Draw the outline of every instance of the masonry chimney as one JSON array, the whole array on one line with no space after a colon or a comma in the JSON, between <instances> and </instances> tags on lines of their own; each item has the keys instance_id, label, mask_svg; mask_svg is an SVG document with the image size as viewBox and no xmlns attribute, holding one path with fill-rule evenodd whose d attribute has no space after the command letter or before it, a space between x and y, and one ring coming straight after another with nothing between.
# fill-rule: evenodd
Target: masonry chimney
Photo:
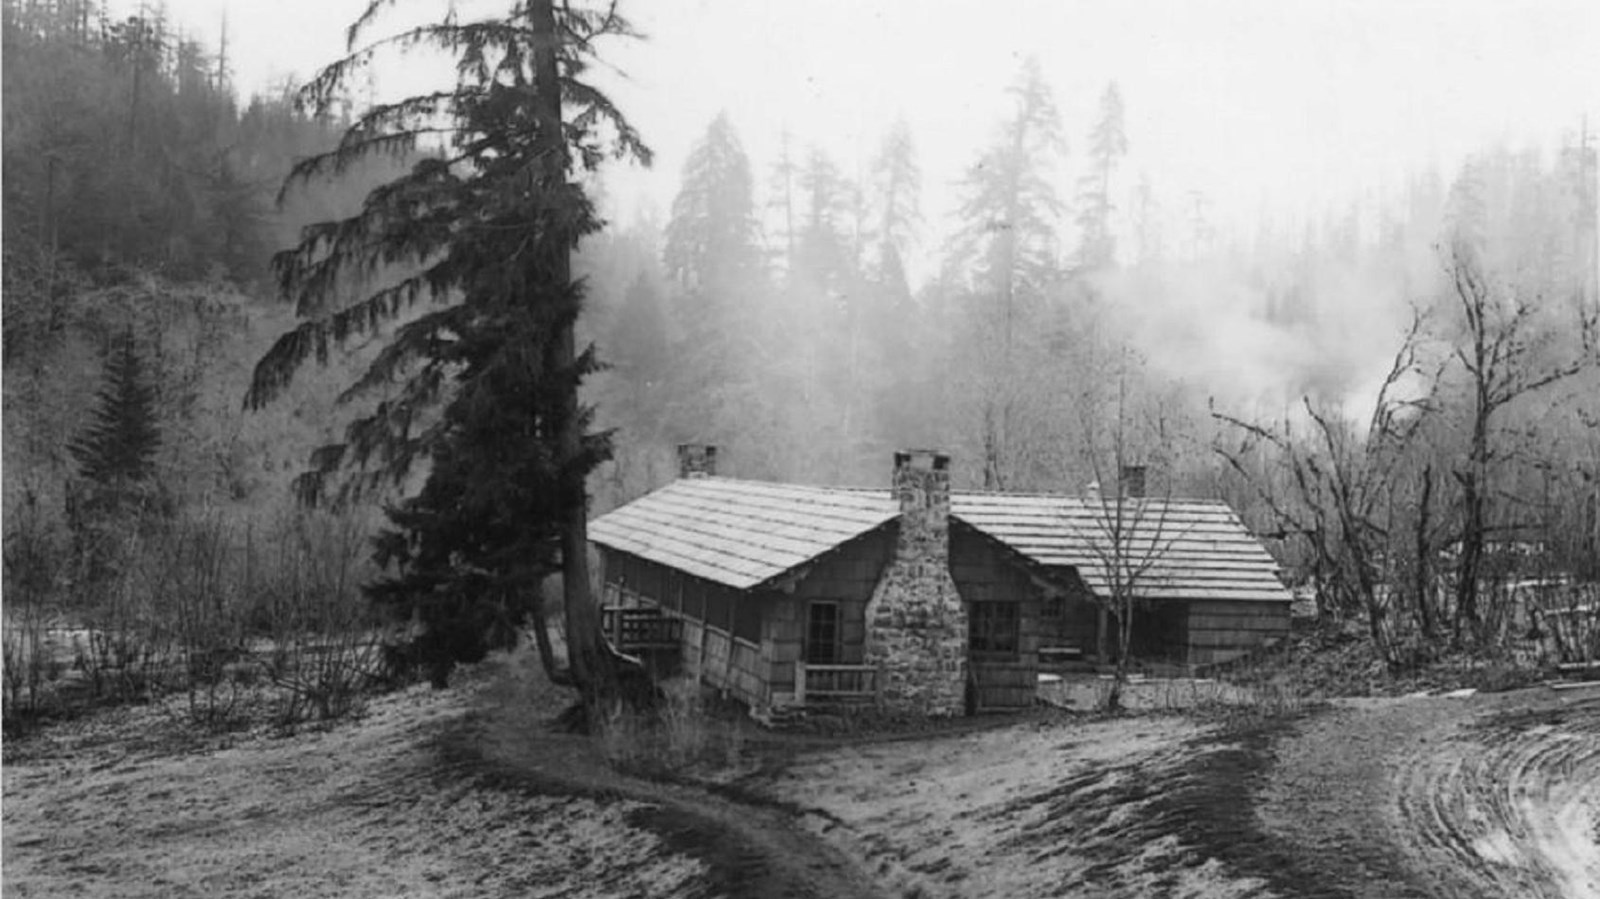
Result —
<instances>
[{"instance_id":1,"label":"masonry chimney","mask_svg":"<svg viewBox=\"0 0 1600 899\"><path fill-rule=\"evenodd\" d=\"M716 446L701 444L679 444L677 448L679 464L679 478L708 477L716 476Z\"/></svg>"},{"instance_id":2,"label":"masonry chimney","mask_svg":"<svg viewBox=\"0 0 1600 899\"><path fill-rule=\"evenodd\" d=\"M900 511L894 555L882 573L866 608L866 662L879 668L879 691L885 711L941 716L959 714L965 709L967 620L964 605L949 570L950 457L936 451L912 450L894 453L892 490Z\"/></svg>"},{"instance_id":3,"label":"masonry chimney","mask_svg":"<svg viewBox=\"0 0 1600 899\"><path fill-rule=\"evenodd\" d=\"M1141 465L1130 465L1121 467L1119 479L1119 495L1124 498L1141 499L1146 496L1146 467Z\"/></svg>"}]
</instances>

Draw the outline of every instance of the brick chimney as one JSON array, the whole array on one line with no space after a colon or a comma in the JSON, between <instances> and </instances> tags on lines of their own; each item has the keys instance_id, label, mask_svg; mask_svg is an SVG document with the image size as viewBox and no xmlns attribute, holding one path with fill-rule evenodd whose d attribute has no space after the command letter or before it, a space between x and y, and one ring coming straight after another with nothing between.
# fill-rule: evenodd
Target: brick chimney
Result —
<instances>
[{"instance_id":1,"label":"brick chimney","mask_svg":"<svg viewBox=\"0 0 1600 899\"><path fill-rule=\"evenodd\" d=\"M716 476L716 446L701 444L678 444L679 478L707 477Z\"/></svg>"},{"instance_id":2,"label":"brick chimney","mask_svg":"<svg viewBox=\"0 0 1600 899\"><path fill-rule=\"evenodd\" d=\"M1146 467L1141 465L1129 465L1121 467L1119 478L1119 494L1122 498L1141 499L1146 497Z\"/></svg>"},{"instance_id":3,"label":"brick chimney","mask_svg":"<svg viewBox=\"0 0 1600 899\"><path fill-rule=\"evenodd\" d=\"M881 702L885 711L942 716L961 714L965 707L967 622L965 608L949 570L950 457L934 451L914 450L894 453L892 490L899 503L898 535L893 557L882 573L866 608L866 662L879 668Z\"/></svg>"}]
</instances>

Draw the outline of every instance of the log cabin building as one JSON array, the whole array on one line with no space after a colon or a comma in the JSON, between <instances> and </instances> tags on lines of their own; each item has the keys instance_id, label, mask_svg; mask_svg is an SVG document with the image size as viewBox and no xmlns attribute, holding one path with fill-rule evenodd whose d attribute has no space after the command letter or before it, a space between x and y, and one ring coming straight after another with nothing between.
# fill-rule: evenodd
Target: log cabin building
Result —
<instances>
[{"instance_id":1,"label":"log cabin building","mask_svg":"<svg viewBox=\"0 0 1600 899\"><path fill-rule=\"evenodd\" d=\"M1278 581L1276 563L1224 502L1145 498L1140 471L1129 471L1115 498L951 491L947 456L926 450L895 453L890 489L825 488L716 477L714 447L680 447L681 478L590 523L590 538L602 557L607 629L622 652L665 651L684 670L746 703L760 717L818 705L860 703L894 714L954 715L1013 710L1033 705L1040 671L1109 664L1116 654L1115 620L1099 598L1131 594L1139 598L1130 654L1145 664L1190 670L1236 658L1288 632L1290 595Z\"/></svg>"}]
</instances>

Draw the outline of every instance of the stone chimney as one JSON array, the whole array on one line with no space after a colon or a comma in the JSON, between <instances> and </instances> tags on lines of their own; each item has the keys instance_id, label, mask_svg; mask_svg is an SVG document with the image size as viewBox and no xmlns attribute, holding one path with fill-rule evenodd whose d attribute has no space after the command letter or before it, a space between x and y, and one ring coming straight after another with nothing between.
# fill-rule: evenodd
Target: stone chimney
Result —
<instances>
[{"instance_id":1,"label":"stone chimney","mask_svg":"<svg viewBox=\"0 0 1600 899\"><path fill-rule=\"evenodd\" d=\"M899 503L898 535L893 557L882 573L866 608L865 661L879 668L879 691L885 711L940 716L961 714L965 708L967 623L965 608L949 570L950 477L947 454L916 449L894 453L892 490Z\"/></svg>"},{"instance_id":2,"label":"stone chimney","mask_svg":"<svg viewBox=\"0 0 1600 899\"><path fill-rule=\"evenodd\" d=\"M679 444L677 448L679 464L679 478L708 477L716 476L716 446L701 444Z\"/></svg>"},{"instance_id":3,"label":"stone chimney","mask_svg":"<svg viewBox=\"0 0 1600 899\"><path fill-rule=\"evenodd\" d=\"M1141 465L1130 465L1121 467L1119 478L1119 494L1122 498L1143 499L1146 495L1146 467Z\"/></svg>"}]
</instances>

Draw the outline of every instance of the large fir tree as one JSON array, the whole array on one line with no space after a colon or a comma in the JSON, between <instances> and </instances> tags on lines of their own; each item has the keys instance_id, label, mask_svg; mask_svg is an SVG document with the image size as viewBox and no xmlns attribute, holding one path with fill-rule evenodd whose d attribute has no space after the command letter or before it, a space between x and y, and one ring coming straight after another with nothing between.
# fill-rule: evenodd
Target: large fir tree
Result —
<instances>
[{"instance_id":1,"label":"large fir tree","mask_svg":"<svg viewBox=\"0 0 1600 899\"><path fill-rule=\"evenodd\" d=\"M395 573L370 587L372 597L402 617L419 616L427 629L417 648L439 683L455 662L475 660L533 614L542 655L553 678L579 687L590 705L616 693L619 660L605 646L588 588L585 475L609 453L606 436L586 433L590 414L576 403L577 384L597 366L591 350L577 353L572 332L584 291L571 277L570 255L580 238L600 227L590 200L568 177L572 156L590 170L609 152L648 161L648 151L605 95L581 80L599 36L632 33L612 7L594 13L545 0L518 2L499 18L473 22L446 19L361 45L385 1L375 0L350 30L351 53L328 67L304 88L303 99L320 112L335 107L348 84L381 50L429 45L455 53L459 63L454 87L370 108L354 120L337 149L297 165L291 183L340 172L370 155L429 152L410 172L372 191L359 214L306 228L300 245L274 260L281 286L305 321L275 344L257 366L246 404L259 407L282 391L300 365L358 335L370 335L418 304L426 308L396 329L348 397L384 394L373 410L350 426L347 443L319 451L303 492L314 497L340 472L356 491L402 475L420 458L433 462L423 490L389 510L392 527L377 540L377 559ZM537 604L538 582L558 569L563 576L568 668L554 666ZM404 267L415 272L345 304L340 290L348 273L372 274ZM425 148L420 142L443 131L449 145Z\"/></svg>"}]
</instances>

